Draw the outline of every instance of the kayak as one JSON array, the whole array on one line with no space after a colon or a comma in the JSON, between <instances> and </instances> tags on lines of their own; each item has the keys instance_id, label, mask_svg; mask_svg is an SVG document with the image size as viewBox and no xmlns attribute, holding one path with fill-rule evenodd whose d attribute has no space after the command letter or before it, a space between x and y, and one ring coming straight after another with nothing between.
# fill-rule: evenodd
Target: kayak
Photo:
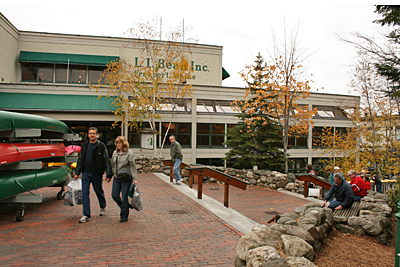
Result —
<instances>
[{"instance_id":1,"label":"kayak","mask_svg":"<svg viewBox=\"0 0 400 267\"><path fill-rule=\"evenodd\" d=\"M60 143L48 144L41 144L19 143L0 143L0 166L14 163L24 161L29 161L42 159L56 157L65 157L65 148L64 144Z\"/></svg>"},{"instance_id":2,"label":"kayak","mask_svg":"<svg viewBox=\"0 0 400 267\"><path fill-rule=\"evenodd\" d=\"M18 136L17 132L24 132L23 137L35 137L40 136L44 138L50 138L53 136L57 137L62 136L71 132L66 124L58 120L45 117L41 116L19 113L14 112L0 111L0 133L3 133L1 136L8 136L4 134L4 133L13 132L12 137L20 137L22 136Z\"/></svg>"},{"instance_id":3,"label":"kayak","mask_svg":"<svg viewBox=\"0 0 400 267\"><path fill-rule=\"evenodd\" d=\"M44 169L27 171L17 171L1 173L0 176L0 200L22 193L48 186L52 186L63 183L70 179L70 169L65 166L60 166L60 167Z\"/></svg>"}]
</instances>

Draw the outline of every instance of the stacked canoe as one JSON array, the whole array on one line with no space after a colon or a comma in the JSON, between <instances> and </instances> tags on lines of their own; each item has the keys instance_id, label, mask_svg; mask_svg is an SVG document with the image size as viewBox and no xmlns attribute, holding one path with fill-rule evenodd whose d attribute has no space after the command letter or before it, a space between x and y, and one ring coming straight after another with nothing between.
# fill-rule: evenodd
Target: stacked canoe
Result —
<instances>
[{"instance_id":1,"label":"stacked canoe","mask_svg":"<svg viewBox=\"0 0 400 267\"><path fill-rule=\"evenodd\" d=\"M62 141L67 140L79 140L78 136L73 134L63 122L45 117L12 112L0 111L0 200L5 200L19 194L40 188L50 186L58 186L62 187L70 178L70 170L67 165L65 147Z\"/></svg>"}]
</instances>

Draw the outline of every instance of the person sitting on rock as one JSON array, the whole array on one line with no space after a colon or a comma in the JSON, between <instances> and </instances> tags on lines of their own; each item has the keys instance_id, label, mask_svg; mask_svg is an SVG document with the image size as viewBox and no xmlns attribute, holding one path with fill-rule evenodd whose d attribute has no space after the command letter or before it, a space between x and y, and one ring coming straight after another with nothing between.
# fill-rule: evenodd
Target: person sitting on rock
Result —
<instances>
[{"instance_id":1,"label":"person sitting on rock","mask_svg":"<svg viewBox=\"0 0 400 267\"><path fill-rule=\"evenodd\" d=\"M351 184L353 190L354 196L354 201L359 201L364 197L368 194L367 193L366 185L363 179L359 176L357 176L357 174L355 170L349 170L347 175L351 180L350 184Z\"/></svg>"},{"instance_id":2,"label":"person sitting on rock","mask_svg":"<svg viewBox=\"0 0 400 267\"><path fill-rule=\"evenodd\" d=\"M351 186L348 182L344 180L341 173L336 173L334 176L335 182L331 187L327 194L326 194L324 203L323 203L322 207L324 207L327 202L334 197L336 199L329 203L328 209L329 208L333 210L337 210L351 207L353 203L354 199L354 194Z\"/></svg>"},{"instance_id":3,"label":"person sitting on rock","mask_svg":"<svg viewBox=\"0 0 400 267\"><path fill-rule=\"evenodd\" d=\"M367 192L369 190L371 190L371 186L369 180L370 180L368 176L367 175L365 170L361 170L360 175L363 180L364 180Z\"/></svg>"}]
</instances>

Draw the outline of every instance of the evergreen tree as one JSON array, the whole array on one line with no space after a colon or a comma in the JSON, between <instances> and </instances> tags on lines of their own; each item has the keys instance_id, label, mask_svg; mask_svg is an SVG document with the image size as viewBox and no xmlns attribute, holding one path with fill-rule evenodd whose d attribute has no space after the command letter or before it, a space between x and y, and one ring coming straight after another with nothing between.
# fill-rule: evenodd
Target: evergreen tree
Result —
<instances>
[{"instance_id":1,"label":"evergreen tree","mask_svg":"<svg viewBox=\"0 0 400 267\"><path fill-rule=\"evenodd\" d=\"M241 111L245 110L244 101L235 101L233 105L241 113L234 115L240 119L238 125L228 130L226 145L232 148L226 155L226 161L235 160L233 167L240 168L252 168L255 164L261 169L282 170L284 165L285 159L281 150L283 146L281 129L276 119L268 114L265 110L270 110L269 105L272 98L263 99L263 103L258 110L250 114ZM258 95L264 94L266 90L269 90L266 72L265 68L266 64L262 56L259 53L255 61L256 65L248 66L252 71L247 82L251 93L250 98L246 103L255 101L259 101Z\"/></svg>"}]
</instances>

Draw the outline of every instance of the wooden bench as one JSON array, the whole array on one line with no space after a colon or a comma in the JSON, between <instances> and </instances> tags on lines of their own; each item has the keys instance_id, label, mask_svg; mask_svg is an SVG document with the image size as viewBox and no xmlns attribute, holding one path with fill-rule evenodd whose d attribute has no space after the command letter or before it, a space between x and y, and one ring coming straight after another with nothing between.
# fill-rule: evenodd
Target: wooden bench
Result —
<instances>
[{"instance_id":1,"label":"wooden bench","mask_svg":"<svg viewBox=\"0 0 400 267\"><path fill-rule=\"evenodd\" d=\"M352 206L349 208L337 210L336 209L333 213L334 221L339 222L347 222L348 218L353 216L357 216L358 215L360 202L359 201L357 202L353 202Z\"/></svg>"}]
</instances>

